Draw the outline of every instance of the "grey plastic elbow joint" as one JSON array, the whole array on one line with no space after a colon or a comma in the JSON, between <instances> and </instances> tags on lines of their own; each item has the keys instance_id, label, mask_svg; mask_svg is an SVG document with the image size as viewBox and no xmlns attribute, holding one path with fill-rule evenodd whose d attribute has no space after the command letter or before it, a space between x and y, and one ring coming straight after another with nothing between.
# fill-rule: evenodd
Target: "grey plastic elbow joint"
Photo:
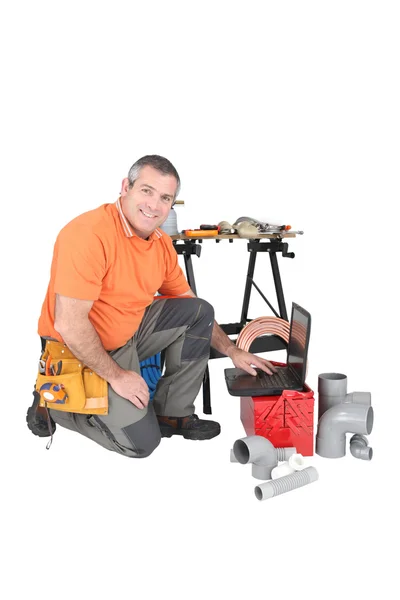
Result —
<instances>
[{"instance_id":1,"label":"grey plastic elbow joint","mask_svg":"<svg viewBox=\"0 0 400 600\"><path fill-rule=\"evenodd\" d=\"M237 440L234 444L231 456L231 462L233 457L241 464L252 463L252 474L255 478L264 480L271 479L271 475L272 469L276 467L279 461L287 461L289 457L296 452L296 448L275 448L271 442L262 436L255 435Z\"/></svg>"},{"instance_id":2,"label":"grey plastic elbow joint","mask_svg":"<svg viewBox=\"0 0 400 600\"><path fill-rule=\"evenodd\" d=\"M350 439L350 451L353 456L358 459L370 461L373 455L373 450L368 444L368 440L365 436L356 434Z\"/></svg>"},{"instance_id":3,"label":"grey plastic elbow joint","mask_svg":"<svg viewBox=\"0 0 400 600\"><path fill-rule=\"evenodd\" d=\"M334 406L325 411L319 421L316 442L316 453L322 457L331 458L336 458L345 456L346 452L346 433L354 433L362 435L371 433L373 425L373 407L366 404L341 403Z\"/></svg>"}]
</instances>

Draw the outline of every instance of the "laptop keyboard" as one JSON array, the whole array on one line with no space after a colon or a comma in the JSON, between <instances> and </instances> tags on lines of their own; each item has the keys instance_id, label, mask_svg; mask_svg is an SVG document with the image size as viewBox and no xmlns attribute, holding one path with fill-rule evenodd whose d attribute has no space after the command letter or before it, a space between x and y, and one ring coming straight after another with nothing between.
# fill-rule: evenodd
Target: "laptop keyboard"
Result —
<instances>
[{"instance_id":1,"label":"laptop keyboard","mask_svg":"<svg viewBox=\"0 0 400 600\"><path fill-rule=\"evenodd\" d=\"M257 370L257 377L260 381L262 387L265 387L269 388L273 387L284 388L288 386L293 387L298 383L292 375L287 369L277 369L277 372L270 375L259 369L255 369Z\"/></svg>"}]
</instances>

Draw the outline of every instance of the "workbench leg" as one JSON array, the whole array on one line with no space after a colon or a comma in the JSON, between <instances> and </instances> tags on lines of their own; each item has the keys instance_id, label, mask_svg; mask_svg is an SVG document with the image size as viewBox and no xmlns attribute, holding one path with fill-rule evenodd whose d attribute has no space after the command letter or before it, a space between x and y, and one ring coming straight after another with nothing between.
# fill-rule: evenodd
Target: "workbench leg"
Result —
<instances>
[{"instance_id":1,"label":"workbench leg","mask_svg":"<svg viewBox=\"0 0 400 600\"><path fill-rule=\"evenodd\" d=\"M208 364L204 373L203 382L203 414L212 414L211 405L210 380ZM190 254L184 254L185 268L188 282L194 294L197 296L197 293L194 275L193 267Z\"/></svg>"},{"instance_id":2,"label":"workbench leg","mask_svg":"<svg viewBox=\"0 0 400 600\"><path fill-rule=\"evenodd\" d=\"M250 251L249 261L245 289L242 308L241 319L241 324L246 326L247 322L249 304L250 298L255 267L257 253L253 251Z\"/></svg>"},{"instance_id":3,"label":"workbench leg","mask_svg":"<svg viewBox=\"0 0 400 600\"><path fill-rule=\"evenodd\" d=\"M272 270L279 308L280 317L288 322L288 319L284 297L281 279L279 269L276 253L274 252L269 252Z\"/></svg>"},{"instance_id":4,"label":"workbench leg","mask_svg":"<svg viewBox=\"0 0 400 600\"><path fill-rule=\"evenodd\" d=\"M210 379L209 372L209 368L207 364L203 379L203 413L206 414L212 414L211 405Z\"/></svg>"},{"instance_id":5,"label":"workbench leg","mask_svg":"<svg viewBox=\"0 0 400 600\"><path fill-rule=\"evenodd\" d=\"M184 254L184 256L185 268L188 282L194 294L197 296L196 286L195 281L193 267L190 254Z\"/></svg>"}]
</instances>

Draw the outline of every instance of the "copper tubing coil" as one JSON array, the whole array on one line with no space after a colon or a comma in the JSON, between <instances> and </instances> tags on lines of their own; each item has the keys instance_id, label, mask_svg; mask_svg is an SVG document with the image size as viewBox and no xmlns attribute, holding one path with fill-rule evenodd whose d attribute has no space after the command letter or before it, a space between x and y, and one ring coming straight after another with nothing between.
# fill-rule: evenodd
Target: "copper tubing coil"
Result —
<instances>
[{"instance_id":1,"label":"copper tubing coil","mask_svg":"<svg viewBox=\"0 0 400 600\"><path fill-rule=\"evenodd\" d=\"M253 341L260 336L268 334L272 334L282 338L287 344L289 341L289 335L290 327L289 322L280 318L267 316L269 317L260 317L253 320L244 327L240 333L236 341L236 346L246 351L248 351Z\"/></svg>"},{"instance_id":2,"label":"copper tubing coil","mask_svg":"<svg viewBox=\"0 0 400 600\"><path fill-rule=\"evenodd\" d=\"M236 346L248 352L253 341L257 338L263 335L272 334L282 338L288 345L289 341L290 327L289 322L277 317L259 317L249 322L241 331L236 341ZM298 328L293 322L292 334L295 340L299 341L302 347L304 347L306 335L306 329L302 324L298 324ZM306 376L308 372L308 362L307 360L306 369Z\"/></svg>"},{"instance_id":3,"label":"copper tubing coil","mask_svg":"<svg viewBox=\"0 0 400 600\"><path fill-rule=\"evenodd\" d=\"M304 325L295 321L294 320L292 327L292 334L294 341L299 343L302 347L305 347L306 341L306 333L307 333L306 329Z\"/></svg>"}]
</instances>

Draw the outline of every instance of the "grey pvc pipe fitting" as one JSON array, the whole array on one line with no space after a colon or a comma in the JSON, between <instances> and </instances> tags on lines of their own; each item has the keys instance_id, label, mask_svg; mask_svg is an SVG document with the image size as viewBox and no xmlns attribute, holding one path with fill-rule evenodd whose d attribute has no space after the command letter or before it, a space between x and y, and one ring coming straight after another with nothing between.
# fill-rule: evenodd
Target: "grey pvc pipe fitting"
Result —
<instances>
[{"instance_id":1,"label":"grey pvc pipe fitting","mask_svg":"<svg viewBox=\"0 0 400 600\"><path fill-rule=\"evenodd\" d=\"M372 459L373 454L373 450L368 444L368 440L364 435L354 434L350 440L350 450L352 455L356 458L369 461Z\"/></svg>"},{"instance_id":2,"label":"grey pvc pipe fitting","mask_svg":"<svg viewBox=\"0 0 400 600\"><path fill-rule=\"evenodd\" d=\"M340 373L323 373L318 376L318 421L326 410L342 402L346 396L347 392L347 376Z\"/></svg>"},{"instance_id":3,"label":"grey pvc pipe fitting","mask_svg":"<svg viewBox=\"0 0 400 600\"><path fill-rule=\"evenodd\" d=\"M347 393L347 376L340 373L323 373L318 376L318 421L326 411L326 410L341 403L351 403L362 404L367 406L371 406L371 393L367 392L357 392Z\"/></svg>"},{"instance_id":4,"label":"grey pvc pipe fitting","mask_svg":"<svg viewBox=\"0 0 400 600\"><path fill-rule=\"evenodd\" d=\"M271 479L276 479L287 475L300 470L303 470L306 466L304 458L301 454L295 453L290 456L289 460L282 463L273 469L271 473Z\"/></svg>"},{"instance_id":5,"label":"grey pvc pipe fitting","mask_svg":"<svg viewBox=\"0 0 400 600\"><path fill-rule=\"evenodd\" d=\"M373 425L373 409L371 406L349 403L342 403L334 406L325 411L319 421L316 442L316 453L322 457L331 458L337 458L345 456L346 452L346 433L368 434L371 433Z\"/></svg>"},{"instance_id":6,"label":"grey pvc pipe fitting","mask_svg":"<svg viewBox=\"0 0 400 600\"><path fill-rule=\"evenodd\" d=\"M233 453L233 449L231 449L230 452L230 462L235 463L239 462L238 461L235 456L234 451Z\"/></svg>"},{"instance_id":7,"label":"grey pvc pipe fitting","mask_svg":"<svg viewBox=\"0 0 400 600\"><path fill-rule=\"evenodd\" d=\"M315 467L310 466L302 470L256 486L254 491L257 499L261 501L274 497L306 485L318 480L318 473Z\"/></svg>"},{"instance_id":8,"label":"grey pvc pipe fitting","mask_svg":"<svg viewBox=\"0 0 400 600\"><path fill-rule=\"evenodd\" d=\"M362 404L367 406L371 406L371 393L369 392L353 392L347 394L344 400L344 402L350 402L358 404Z\"/></svg>"},{"instance_id":9,"label":"grey pvc pipe fitting","mask_svg":"<svg viewBox=\"0 0 400 600\"><path fill-rule=\"evenodd\" d=\"M296 454L297 450L295 447L279 448L275 448L277 452L278 461L287 461L291 458L295 457L299 457L303 456L300 454ZM230 462L234 463L238 463L239 462L237 458L235 456L233 449L231 449L230 452Z\"/></svg>"},{"instance_id":10,"label":"grey pvc pipe fitting","mask_svg":"<svg viewBox=\"0 0 400 600\"><path fill-rule=\"evenodd\" d=\"M233 457L241 464L252 463L252 474L254 478L266 480L271 478L271 472L273 468L277 466L278 462L288 460L290 456L296 452L296 448L275 448L271 442L262 436L255 435L236 440L233 446ZM233 462L231 455L231 462Z\"/></svg>"}]
</instances>

